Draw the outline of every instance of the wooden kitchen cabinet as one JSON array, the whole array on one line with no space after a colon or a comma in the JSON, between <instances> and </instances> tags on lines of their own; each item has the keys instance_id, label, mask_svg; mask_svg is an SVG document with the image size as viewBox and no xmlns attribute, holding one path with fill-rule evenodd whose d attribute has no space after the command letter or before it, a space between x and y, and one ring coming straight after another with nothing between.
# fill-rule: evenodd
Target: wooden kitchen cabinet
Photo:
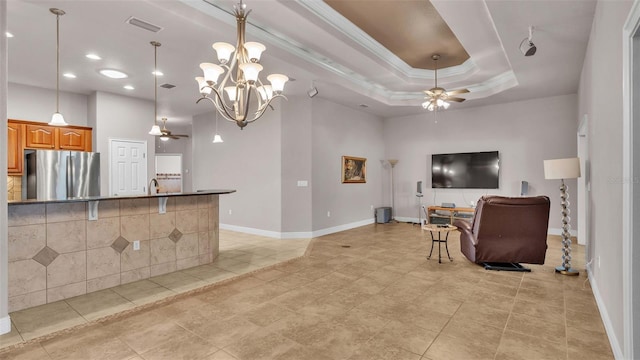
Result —
<instances>
[{"instance_id":1,"label":"wooden kitchen cabinet","mask_svg":"<svg viewBox=\"0 0 640 360\"><path fill-rule=\"evenodd\" d=\"M45 125L36 125L27 124L25 127L25 148L42 149L56 149L58 145L58 138L56 128L51 126Z\"/></svg>"},{"instance_id":2,"label":"wooden kitchen cabinet","mask_svg":"<svg viewBox=\"0 0 640 360\"><path fill-rule=\"evenodd\" d=\"M79 151L91 151L91 136L92 138L91 130L87 130L70 128L58 128L56 129L59 133L59 148L61 149Z\"/></svg>"},{"instance_id":3,"label":"wooden kitchen cabinet","mask_svg":"<svg viewBox=\"0 0 640 360\"><path fill-rule=\"evenodd\" d=\"M92 151L92 129L88 127L76 126L68 126L62 127L50 126L45 123L8 119L8 136L7 140L8 149L7 153L8 159L8 173L12 175L22 175L24 166L24 149L32 149L63 150L80 151Z\"/></svg>"},{"instance_id":4,"label":"wooden kitchen cabinet","mask_svg":"<svg viewBox=\"0 0 640 360\"><path fill-rule=\"evenodd\" d=\"M22 142L22 126L19 124L8 123L7 139L8 151L7 150L8 162L8 175L17 175L22 174L23 170L23 164L22 153L23 149Z\"/></svg>"}]
</instances>

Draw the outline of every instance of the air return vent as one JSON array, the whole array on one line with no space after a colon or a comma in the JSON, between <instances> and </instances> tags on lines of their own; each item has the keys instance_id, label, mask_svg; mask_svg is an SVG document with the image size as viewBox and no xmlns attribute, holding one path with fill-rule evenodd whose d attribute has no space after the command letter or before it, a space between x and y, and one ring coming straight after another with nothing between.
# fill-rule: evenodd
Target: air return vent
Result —
<instances>
[{"instance_id":1,"label":"air return vent","mask_svg":"<svg viewBox=\"0 0 640 360\"><path fill-rule=\"evenodd\" d=\"M175 87L177 86L167 83L164 84L160 85L161 88L170 89L174 88Z\"/></svg>"},{"instance_id":2,"label":"air return vent","mask_svg":"<svg viewBox=\"0 0 640 360\"><path fill-rule=\"evenodd\" d=\"M152 24L148 22L132 16L126 20L126 23L133 25L152 32L156 33L162 30L163 30L163 28L159 26Z\"/></svg>"}]
</instances>

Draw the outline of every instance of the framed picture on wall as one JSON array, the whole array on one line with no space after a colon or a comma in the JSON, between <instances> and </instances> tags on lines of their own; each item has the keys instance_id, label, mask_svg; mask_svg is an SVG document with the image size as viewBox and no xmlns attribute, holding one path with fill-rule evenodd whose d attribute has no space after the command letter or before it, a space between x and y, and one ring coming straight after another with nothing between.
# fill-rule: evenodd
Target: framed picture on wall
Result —
<instances>
[{"instance_id":1,"label":"framed picture on wall","mask_svg":"<svg viewBox=\"0 0 640 360\"><path fill-rule=\"evenodd\" d=\"M355 157L349 156L342 156L342 183L366 183L366 158Z\"/></svg>"}]
</instances>

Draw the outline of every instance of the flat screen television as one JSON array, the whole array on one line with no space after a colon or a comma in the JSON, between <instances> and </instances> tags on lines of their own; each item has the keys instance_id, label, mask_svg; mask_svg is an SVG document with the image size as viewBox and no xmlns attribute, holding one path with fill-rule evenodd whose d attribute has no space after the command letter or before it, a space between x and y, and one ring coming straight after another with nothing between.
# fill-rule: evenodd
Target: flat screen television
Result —
<instances>
[{"instance_id":1,"label":"flat screen television","mask_svg":"<svg viewBox=\"0 0 640 360\"><path fill-rule=\"evenodd\" d=\"M447 154L432 154L432 188L489 189L499 189L499 171L500 167L498 151L490 151L486 152L461 153Z\"/></svg>"}]
</instances>

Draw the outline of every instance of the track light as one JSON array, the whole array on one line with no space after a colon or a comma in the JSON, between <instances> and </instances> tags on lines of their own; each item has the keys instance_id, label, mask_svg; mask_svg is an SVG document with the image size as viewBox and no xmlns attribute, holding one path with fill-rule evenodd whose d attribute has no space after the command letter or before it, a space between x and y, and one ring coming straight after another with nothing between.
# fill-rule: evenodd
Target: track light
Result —
<instances>
[{"instance_id":1,"label":"track light","mask_svg":"<svg viewBox=\"0 0 640 360\"><path fill-rule=\"evenodd\" d=\"M536 52L537 48L536 47L532 41L532 35L534 27L533 26L529 26L529 34L528 38L523 39L519 47L524 56L533 56Z\"/></svg>"}]
</instances>

